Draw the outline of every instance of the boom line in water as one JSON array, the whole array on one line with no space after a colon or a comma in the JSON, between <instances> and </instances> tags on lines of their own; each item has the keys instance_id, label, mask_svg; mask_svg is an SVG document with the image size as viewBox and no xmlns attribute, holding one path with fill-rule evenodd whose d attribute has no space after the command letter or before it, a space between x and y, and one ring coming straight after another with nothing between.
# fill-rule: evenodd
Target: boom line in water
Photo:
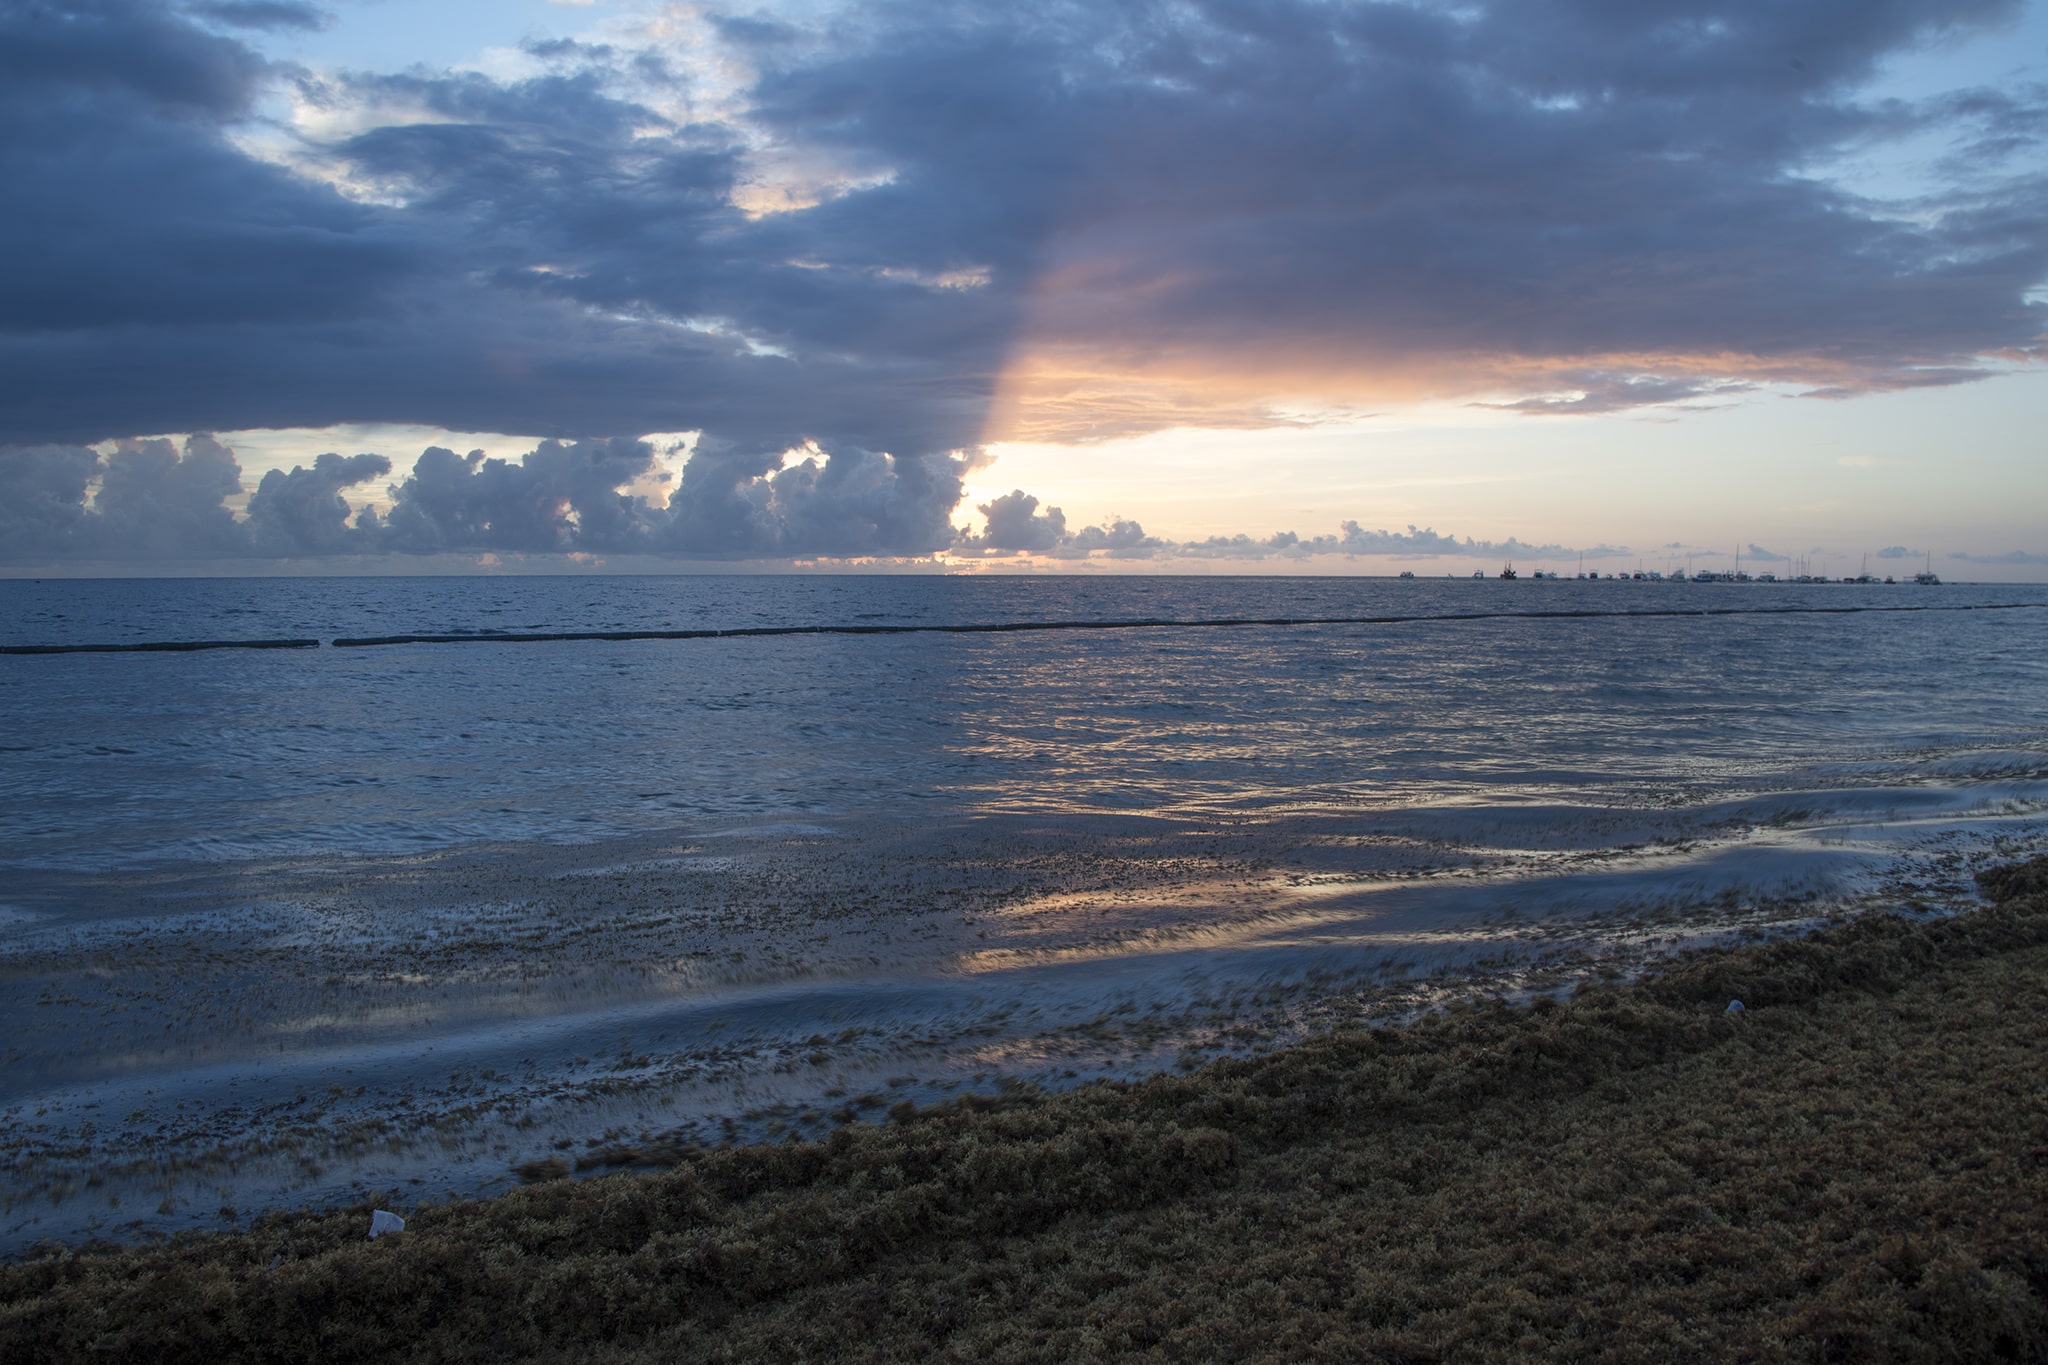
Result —
<instances>
[{"instance_id":1,"label":"boom line in water","mask_svg":"<svg viewBox=\"0 0 2048 1365\"><path fill-rule=\"evenodd\" d=\"M748 627L527 632L413 633L366 637L338 637L329 642L334 648L368 648L415 644L509 644L683 640L820 635L982 634L1093 630L1312 627L1518 620L1833 615L1922 612L1954 612L2040 609L2048 603L1982 603L1941 605L1653 608L1641 610L1575 609L1384 614L1351 616L1184 618L1147 618L967 623L840 625L824 624ZM185 652L227 649L317 649L322 642L314 639L38 645L0 645L0 655L100 653Z\"/></svg>"}]
</instances>

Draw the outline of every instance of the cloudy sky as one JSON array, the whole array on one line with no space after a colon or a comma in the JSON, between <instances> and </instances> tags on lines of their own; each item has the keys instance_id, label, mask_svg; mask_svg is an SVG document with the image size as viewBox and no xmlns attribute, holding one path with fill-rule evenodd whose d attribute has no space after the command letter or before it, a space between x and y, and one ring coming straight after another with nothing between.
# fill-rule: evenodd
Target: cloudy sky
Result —
<instances>
[{"instance_id":1,"label":"cloudy sky","mask_svg":"<svg viewBox=\"0 0 2048 1365\"><path fill-rule=\"evenodd\" d=\"M2048 0L1181 0L1177 3L649 3L645 0L0 0L0 572L829 564L1387 572L1517 557L1533 565L1798 564L1841 574L1866 554L1977 578L2048 577Z\"/></svg>"}]
</instances>

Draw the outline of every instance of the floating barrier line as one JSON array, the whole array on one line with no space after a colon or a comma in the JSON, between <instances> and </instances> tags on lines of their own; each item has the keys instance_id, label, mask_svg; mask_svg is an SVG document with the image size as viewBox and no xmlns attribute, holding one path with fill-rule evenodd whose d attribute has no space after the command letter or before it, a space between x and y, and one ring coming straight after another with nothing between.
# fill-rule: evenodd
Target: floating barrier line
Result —
<instances>
[{"instance_id":1,"label":"floating barrier line","mask_svg":"<svg viewBox=\"0 0 2048 1365\"><path fill-rule=\"evenodd\" d=\"M2048 603L2012 603L1861 606L1656 608L1630 611L1591 609L1453 612L1312 617L1151 618L935 624L801 625L717 628L534 632L418 633L368 637L341 637L328 642L335 648L364 648L416 644L522 644L572 642L611 642L834 635L861 636L917 634L992 634L1056 631L1389 625L1500 620L1604 619L1745 616L1838 615L1876 613L1998 611L2048 608ZM0 645L0 655L183 652L231 649L314 649L322 644L317 638L129 643Z\"/></svg>"},{"instance_id":2,"label":"floating barrier line","mask_svg":"<svg viewBox=\"0 0 2048 1365\"><path fill-rule=\"evenodd\" d=\"M186 641L126 643L0 645L0 654L13 655L109 653L190 652L231 649L250 649L265 650L318 648L321 642L316 639L277 639L271 640Z\"/></svg>"},{"instance_id":3,"label":"floating barrier line","mask_svg":"<svg viewBox=\"0 0 2048 1365\"><path fill-rule=\"evenodd\" d=\"M1747 608L1740 607L1652 609L1636 611L1569 609L1542 611L1489 611L1317 617L1154 618L948 624L806 625L690 629L446 634L412 634L334 639L334 648L358 648L408 644L533 643L592 641L683 640L814 635L991 634L1048 631L1393 625L1451 621L1752 616L2040 609L2048 603L1998 603L1985 604Z\"/></svg>"}]
</instances>

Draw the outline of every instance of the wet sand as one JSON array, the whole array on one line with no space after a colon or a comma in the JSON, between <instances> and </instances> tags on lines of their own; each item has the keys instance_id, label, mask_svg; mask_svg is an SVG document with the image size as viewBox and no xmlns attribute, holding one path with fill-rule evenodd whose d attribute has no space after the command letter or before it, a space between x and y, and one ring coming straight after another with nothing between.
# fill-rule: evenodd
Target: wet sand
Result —
<instances>
[{"instance_id":1,"label":"wet sand","mask_svg":"<svg viewBox=\"0 0 2048 1365\"><path fill-rule=\"evenodd\" d=\"M237 1224L267 1209L389 1197L394 1204L496 1192L531 1176L657 1161L682 1148L823 1131L964 1092L1144 1075L1277 1046L1340 1022L1407 1016L1451 994L1560 992L1590 977L1628 975L1680 946L1784 933L1878 904L1937 913L1976 903L1975 870L2048 847L2048 783L2024 774L2004 782L1762 794L1708 806L1580 809L1539 798L1275 809L734 825L590 844L485 846L426 856L15 875L7 893L0 1132L9 1152L0 1248Z\"/></svg>"}]
</instances>

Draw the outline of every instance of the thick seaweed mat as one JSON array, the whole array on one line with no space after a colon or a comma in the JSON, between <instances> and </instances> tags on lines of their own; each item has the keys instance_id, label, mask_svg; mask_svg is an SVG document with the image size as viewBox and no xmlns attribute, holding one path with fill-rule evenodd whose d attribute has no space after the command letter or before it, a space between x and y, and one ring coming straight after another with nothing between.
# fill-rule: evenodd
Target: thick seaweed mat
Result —
<instances>
[{"instance_id":1,"label":"thick seaweed mat","mask_svg":"<svg viewBox=\"0 0 2048 1365\"><path fill-rule=\"evenodd\" d=\"M497 1199L420 1208L404 1235L366 1242L366 1210L270 1217L249 1230L144 1247L60 1251L0 1269L0 1356L8 1359L403 1360L933 1359L1764 1360L2043 1360L2048 1349L2048 858L1984 876L1990 907L1950 919L1873 915L1799 940L1691 955L1648 980L1519 1008L1482 1000L1409 1026L1329 1034L1283 1052L1138 1084L960 1103L841 1130L825 1141L690 1153L670 1171L538 1184Z\"/></svg>"}]
</instances>

